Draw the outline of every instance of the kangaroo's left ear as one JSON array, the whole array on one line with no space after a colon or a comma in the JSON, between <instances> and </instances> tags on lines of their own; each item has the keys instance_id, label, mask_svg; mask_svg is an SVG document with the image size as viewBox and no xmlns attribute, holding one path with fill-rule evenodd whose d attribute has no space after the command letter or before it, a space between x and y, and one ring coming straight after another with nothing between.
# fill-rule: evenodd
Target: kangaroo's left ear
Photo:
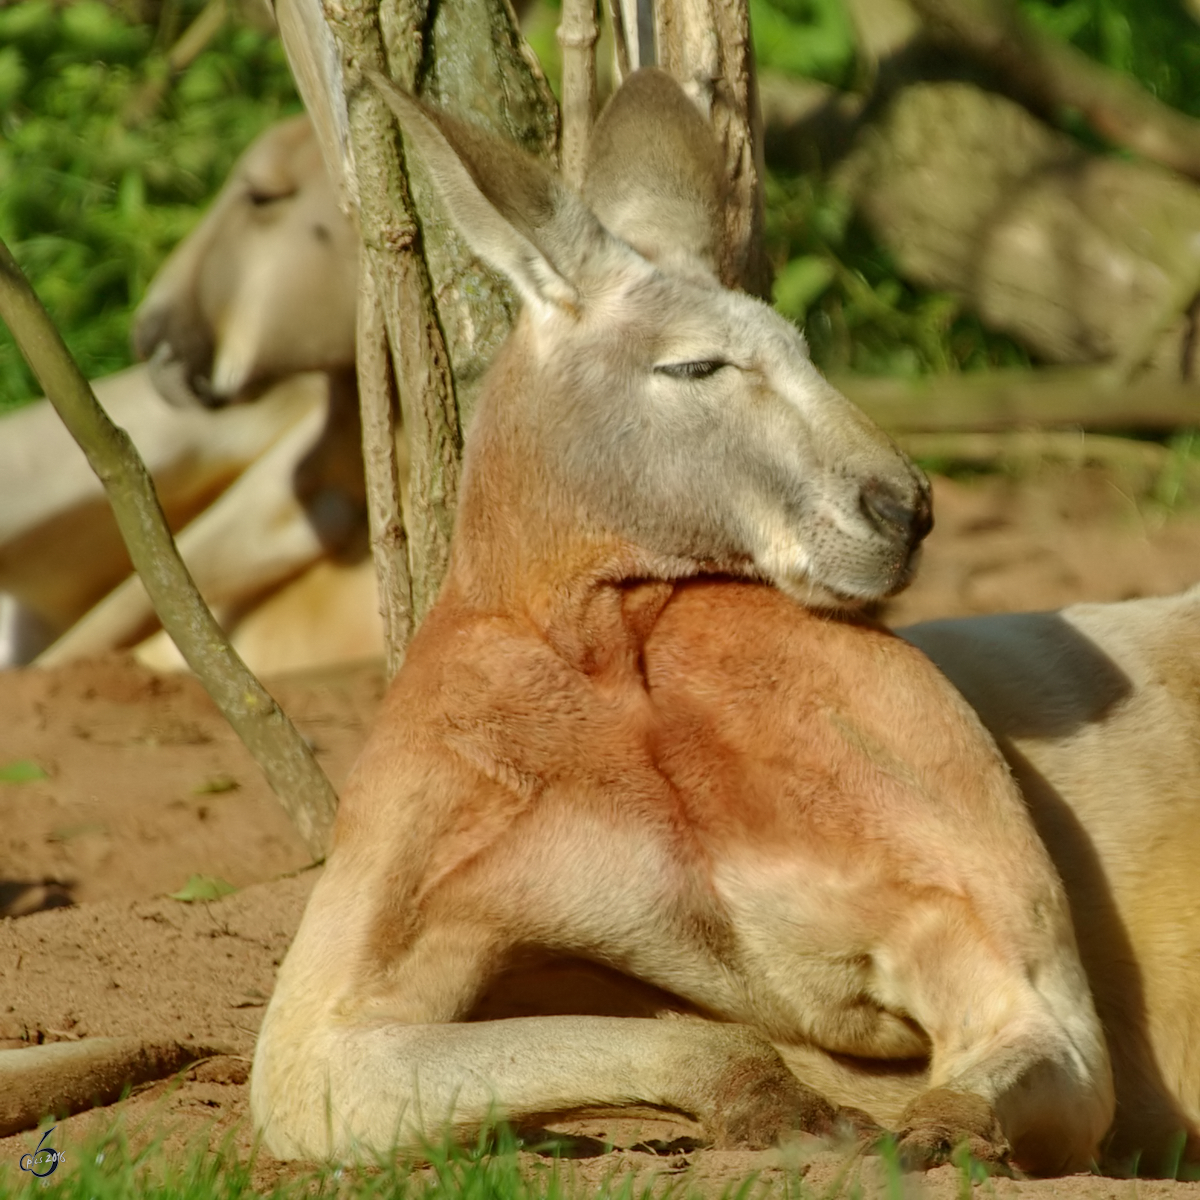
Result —
<instances>
[{"instance_id":1,"label":"kangaroo's left ear","mask_svg":"<svg viewBox=\"0 0 1200 1200\"><path fill-rule=\"evenodd\" d=\"M375 72L370 77L396 115L407 147L414 147L425 164L453 222L475 252L510 279L526 303L571 311L579 309L579 271L591 252L609 237L583 201L531 156L473 126L423 104Z\"/></svg>"}]
</instances>

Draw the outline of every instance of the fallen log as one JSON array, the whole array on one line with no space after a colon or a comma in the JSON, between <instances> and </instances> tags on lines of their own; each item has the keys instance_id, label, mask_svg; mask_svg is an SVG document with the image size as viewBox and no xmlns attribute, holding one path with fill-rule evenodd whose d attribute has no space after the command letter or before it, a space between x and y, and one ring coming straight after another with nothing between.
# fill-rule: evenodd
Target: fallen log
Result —
<instances>
[{"instance_id":1,"label":"fallen log","mask_svg":"<svg viewBox=\"0 0 1200 1200\"><path fill-rule=\"evenodd\" d=\"M1102 431L1161 431L1200 426L1200 383L1147 372L1126 383L1106 367L1050 367L1033 370L995 370L910 378L834 375L831 381L884 428L893 432L1000 431L1024 427Z\"/></svg>"},{"instance_id":2,"label":"fallen log","mask_svg":"<svg viewBox=\"0 0 1200 1200\"><path fill-rule=\"evenodd\" d=\"M95 1038L0 1051L0 1137L36 1127L45 1116L59 1118L118 1100L127 1088L171 1076L191 1064L218 1051L171 1042L147 1042L137 1038L121 1037L117 1038Z\"/></svg>"},{"instance_id":3,"label":"fallen log","mask_svg":"<svg viewBox=\"0 0 1200 1200\"><path fill-rule=\"evenodd\" d=\"M1024 472L1050 463L1075 470L1096 466L1118 478L1135 495L1151 495L1172 503L1184 494L1192 498L1200 494L1200 463L1160 444L1079 431L1014 430L1003 432L957 432L900 434L896 439L904 450L931 470L942 472L966 469L989 471L999 470Z\"/></svg>"}]
</instances>

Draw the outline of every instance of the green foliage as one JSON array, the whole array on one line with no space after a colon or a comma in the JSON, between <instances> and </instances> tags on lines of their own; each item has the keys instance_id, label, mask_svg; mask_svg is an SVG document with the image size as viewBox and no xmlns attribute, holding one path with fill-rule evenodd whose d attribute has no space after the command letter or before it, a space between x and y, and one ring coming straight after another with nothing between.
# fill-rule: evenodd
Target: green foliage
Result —
<instances>
[{"instance_id":1,"label":"green foliage","mask_svg":"<svg viewBox=\"0 0 1200 1200\"><path fill-rule=\"evenodd\" d=\"M134 24L99 0L81 0L59 8L43 0L24 0L0 11L0 233L28 275L86 374L94 378L129 364L130 314L166 253L189 230L225 178L237 154L266 125L299 107L280 45L273 36L228 24L179 76L171 78L164 33L196 15L197 0L165 5L160 26ZM0 412L39 391L6 332L0 329Z\"/></svg>"},{"instance_id":2,"label":"green foliage","mask_svg":"<svg viewBox=\"0 0 1200 1200\"><path fill-rule=\"evenodd\" d=\"M923 373L1029 365L1028 355L1011 339L989 332L950 295L913 288L900 279L892 262L854 218L844 197L816 176L773 174L767 180L767 246L776 266L775 303L779 310L805 328L814 361L824 370L911 376Z\"/></svg>"},{"instance_id":3,"label":"green foliage","mask_svg":"<svg viewBox=\"0 0 1200 1200\"><path fill-rule=\"evenodd\" d=\"M1161 100L1194 116L1200 116L1200 27L1184 8L1183 0L1020 0L1021 7L1035 23L1073 44L1098 61L1137 80Z\"/></svg>"},{"instance_id":4,"label":"green foliage","mask_svg":"<svg viewBox=\"0 0 1200 1200\"><path fill-rule=\"evenodd\" d=\"M229 25L184 72L172 79L167 60L168 44L197 12L202 0L166 0L157 25L133 23L99 0L80 0L58 8L47 0L22 0L0 10L0 228L89 376L103 375L127 364L130 314L165 254L191 227L245 145L272 120L298 108L280 46L272 36ZM1029 358L1016 343L988 332L950 297L911 288L820 178L780 176L769 181L769 249L779 271L775 297L781 310L806 325L815 358L826 369L903 374L1027 364ZM1200 116L1200 31L1179 0L1018 0L1031 19L1117 70L1130 74L1167 102ZM854 31L843 0L749 0L756 52L763 66L847 88L859 79ZM543 0L529 14L526 28L554 84L558 80L557 0ZM0 412L38 391L5 331L0 330Z\"/></svg>"},{"instance_id":5,"label":"green foliage","mask_svg":"<svg viewBox=\"0 0 1200 1200\"><path fill-rule=\"evenodd\" d=\"M951 296L915 289L900 278L893 264L852 214L844 197L817 175L772 172L767 179L767 248L776 268L775 307L805 328L815 362L824 370L909 376L933 372L1029 364L1027 353L1009 339L989 332ZM852 83L857 72L855 34L843 0L750 0L756 57L766 67L844 87Z\"/></svg>"},{"instance_id":6,"label":"green foliage","mask_svg":"<svg viewBox=\"0 0 1200 1200\"><path fill-rule=\"evenodd\" d=\"M836 86L848 86L855 71L855 43L853 29L843 0L749 0L752 33L757 61L764 67L829 83Z\"/></svg>"},{"instance_id":7,"label":"green foliage","mask_svg":"<svg viewBox=\"0 0 1200 1200\"><path fill-rule=\"evenodd\" d=\"M898 375L1029 365L1029 355L1013 340L991 332L948 295L916 289L904 282L887 256L852 217L843 200L818 177L776 174L768 179L767 212L769 250L776 267L775 303L779 309L805 327L815 361L826 370ZM1031 19L1108 66L1132 76L1164 101L1200 116L1200 28L1178 0L1018 0ZM855 36L843 0L750 0L756 54L763 66L845 87L856 81Z\"/></svg>"}]
</instances>

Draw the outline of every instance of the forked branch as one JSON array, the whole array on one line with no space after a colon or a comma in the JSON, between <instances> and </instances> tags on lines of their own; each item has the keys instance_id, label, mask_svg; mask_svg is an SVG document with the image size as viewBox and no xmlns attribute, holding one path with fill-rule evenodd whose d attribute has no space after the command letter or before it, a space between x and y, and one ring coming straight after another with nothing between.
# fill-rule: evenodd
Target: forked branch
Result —
<instances>
[{"instance_id":1,"label":"forked branch","mask_svg":"<svg viewBox=\"0 0 1200 1200\"><path fill-rule=\"evenodd\" d=\"M562 132L561 165L563 178L572 186L578 188L582 184L588 144L597 109L597 92L595 50L598 37L595 0L564 0L557 36L562 52Z\"/></svg>"}]
</instances>

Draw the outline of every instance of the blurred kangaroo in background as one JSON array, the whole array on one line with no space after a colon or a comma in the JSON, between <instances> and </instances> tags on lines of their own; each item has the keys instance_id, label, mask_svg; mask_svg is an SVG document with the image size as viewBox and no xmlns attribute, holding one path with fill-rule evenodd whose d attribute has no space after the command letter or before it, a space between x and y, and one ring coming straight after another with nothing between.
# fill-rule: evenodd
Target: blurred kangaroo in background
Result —
<instances>
[{"instance_id":1,"label":"blurred kangaroo in background","mask_svg":"<svg viewBox=\"0 0 1200 1200\"><path fill-rule=\"evenodd\" d=\"M353 375L357 232L338 208L308 118L299 116L268 129L243 155L207 215L161 267L134 319L134 343L149 365L127 377L138 386L126 396L115 384L107 389L138 425L190 430L192 453L201 461L221 427L264 423L268 409L253 417L264 389L318 388L320 384L276 384L297 372L325 371L329 380L323 398L298 406L276 441L256 443L222 483L245 471L213 504L194 506L178 544L198 584L248 662L260 674L381 654L382 632L369 560L357 391ZM132 575L84 618L85 605L69 605L50 626L57 634L74 625L39 661L49 666L135 642L154 628L154 613L139 579ZM93 603L129 570L114 536L94 540L96 567L112 564L107 572L76 570L71 586ZM183 664L164 633L137 651L142 660L160 668ZM147 378L181 411L174 415L146 387ZM135 427L133 440L154 458L153 444ZM160 489L171 487L170 472L153 470ZM73 559L67 556L58 574L66 575Z\"/></svg>"},{"instance_id":2,"label":"blurred kangaroo in background","mask_svg":"<svg viewBox=\"0 0 1200 1200\"><path fill-rule=\"evenodd\" d=\"M923 623L899 631L942 669L984 720L1013 769L1035 824L1066 884L1079 947L1112 1055L1117 1101L1116 1117L1105 1146L1105 1160L1119 1168L1174 1176L1180 1163L1200 1164L1200 760L1200 587L1180 595L1107 604L1078 604L1057 612L1004 614Z\"/></svg>"},{"instance_id":3,"label":"blurred kangaroo in background","mask_svg":"<svg viewBox=\"0 0 1200 1200\"><path fill-rule=\"evenodd\" d=\"M49 402L41 399L0 418L0 667L25 664L70 628L133 569L100 482ZM323 377L311 374L289 377L265 391L256 403L215 412L174 410L164 403L144 365L93 382L94 391L114 421L131 435L150 471L169 524L177 532L199 517L232 483L299 424L316 422L305 446L317 435L327 402L328 386ZM117 640L93 648L101 651L123 643Z\"/></svg>"}]
</instances>

